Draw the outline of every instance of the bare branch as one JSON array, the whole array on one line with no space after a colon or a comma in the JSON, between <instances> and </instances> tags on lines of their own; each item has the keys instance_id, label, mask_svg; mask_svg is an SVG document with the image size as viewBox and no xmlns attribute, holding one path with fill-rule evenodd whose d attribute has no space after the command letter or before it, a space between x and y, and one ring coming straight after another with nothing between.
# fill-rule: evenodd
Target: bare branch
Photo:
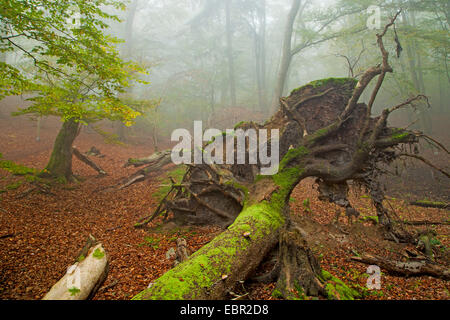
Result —
<instances>
[{"instance_id":1,"label":"bare branch","mask_svg":"<svg viewBox=\"0 0 450 320\"><path fill-rule=\"evenodd\" d=\"M417 159L423 162L429 166L435 169L443 174L447 177L450 178L450 174L438 167L433 164L428 160L423 157L417 155L405 153L404 153L397 155L400 157L408 157Z\"/></svg>"}]
</instances>

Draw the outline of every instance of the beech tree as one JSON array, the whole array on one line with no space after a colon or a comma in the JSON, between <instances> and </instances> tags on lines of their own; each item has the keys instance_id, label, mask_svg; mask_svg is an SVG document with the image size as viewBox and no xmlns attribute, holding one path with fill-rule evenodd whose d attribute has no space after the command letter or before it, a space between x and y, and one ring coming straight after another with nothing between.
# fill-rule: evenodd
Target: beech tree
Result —
<instances>
[{"instance_id":1,"label":"beech tree","mask_svg":"<svg viewBox=\"0 0 450 320\"><path fill-rule=\"evenodd\" d=\"M36 114L40 116L54 115L62 119L63 125L56 139L51 157L43 175L68 179L72 178L72 144L79 132L81 124L103 119L120 120L129 126L140 113L120 101L118 96L131 82L133 75L145 72L135 64L121 60L116 49L119 40L105 34L108 20L119 21L116 16L107 12L105 8L118 10L126 8L121 1L109 0L73 0L61 2L37 1L2 1L0 20L1 35L0 52L13 52L21 55L30 62L30 67L17 66L0 61L1 87L0 97L23 93L31 94L32 105L16 114Z\"/></svg>"}]
</instances>

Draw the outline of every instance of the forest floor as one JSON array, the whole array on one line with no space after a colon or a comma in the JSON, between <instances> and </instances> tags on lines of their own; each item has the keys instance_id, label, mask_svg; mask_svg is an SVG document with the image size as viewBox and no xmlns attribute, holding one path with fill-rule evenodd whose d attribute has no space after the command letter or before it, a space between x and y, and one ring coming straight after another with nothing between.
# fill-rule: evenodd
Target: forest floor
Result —
<instances>
[{"instance_id":1,"label":"forest floor","mask_svg":"<svg viewBox=\"0 0 450 320\"><path fill-rule=\"evenodd\" d=\"M133 140L132 144L125 146L106 143L100 135L83 129L75 144L80 151L86 152L93 146L97 147L105 157L93 158L109 175L99 178L95 172L77 159L73 161L74 174L83 178L79 183L56 184L51 187L51 194L34 192L21 199L17 198L32 187L21 177L13 176L0 168L0 299L41 299L56 281L61 278L74 260L90 233L102 242L110 259L110 269L107 279L93 299L130 299L173 266L173 260L166 260L166 252L175 245L176 239L182 236L186 239L191 252L196 251L220 233L219 228L207 227L177 228L164 231L154 228L150 231L139 230L132 227L140 218L151 214L158 202L153 196L161 183L161 178L157 176L122 190L106 189L137 170L131 167L124 168L124 163L131 157L145 157L154 151L149 139ZM302 220L307 227L306 231L312 235L310 244L320 260L323 268L351 285L363 289L367 282L366 266L349 259L356 254L369 253L401 260L406 249L413 247L384 240L378 229L369 223L357 222L350 225L342 216L338 228L331 223L335 215L336 206L318 201L313 180L306 180L296 188L291 198L291 212L295 220ZM47 119L43 124L40 143L35 141L36 123L25 119L0 118L0 151L4 158L33 168L42 169L47 164L60 123ZM449 282L426 276L406 278L382 272L382 290L366 291L365 299L450 299ZM422 208L410 206L404 199L414 200L410 192L405 195L401 189L406 180L396 181L395 199L391 193L387 205L394 210L401 219L413 220L446 221L450 218L448 210ZM442 225L431 226L438 234L436 241L439 253L436 257L439 263L449 264L448 258L450 227ZM241 289L252 299L270 299L274 284L264 285L254 284ZM354 193L350 200L362 216L374 216L375 212L366 194ZM424 190L429 197L448 200L448 180L440 187ZM155 221L153 227L161 222Z\"/></svg>"}]
</instances>

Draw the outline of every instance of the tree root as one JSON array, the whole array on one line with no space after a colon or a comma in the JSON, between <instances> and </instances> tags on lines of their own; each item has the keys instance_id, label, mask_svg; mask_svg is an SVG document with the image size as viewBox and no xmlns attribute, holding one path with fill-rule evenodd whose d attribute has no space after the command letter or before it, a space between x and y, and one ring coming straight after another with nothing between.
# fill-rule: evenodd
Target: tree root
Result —
<instances>
[{"instance_id":1,"label":"tree root","mask_svg":"<svg viewBox=\"0 0 450 320\"><path fill-rule=\"evenodd\" d=\"M298 298L302 298L302 295L318 297L320 295L325 296L324 286L320 280L321 270L319 263L309 248L304 236L299 228L292 228L281 233L280 238L280 274L277 283L276 288L282 295L285 299Z\"/></svg>"}]
</instances>

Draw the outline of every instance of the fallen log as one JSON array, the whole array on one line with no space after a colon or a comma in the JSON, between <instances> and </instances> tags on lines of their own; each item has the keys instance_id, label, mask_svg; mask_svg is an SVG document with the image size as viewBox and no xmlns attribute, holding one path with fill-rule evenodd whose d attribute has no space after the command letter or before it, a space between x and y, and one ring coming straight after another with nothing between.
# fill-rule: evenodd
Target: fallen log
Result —
<instances>
[{"instance_id":1,"label":"fallen log","mask_svg":"<svg viewBox=\"0 0 450 320\"><path fill-rule=\"evenodd\" d=\"M426 275L446 280L450 280L450 269L447 267L435 264L430 263L426 261L416 261L404 262L391 260L367 254L357 257L350 258L355 261L370 265L376 265L385 270L396 274L400 274L406 276L422 276Z\"/></svg>"},{"instance_id":2,"label":"fallen log","mask_svg":"<svg viewBox=\"0 0 450 320\"><path fill-rule=\"evenodd\" d=\"M167 165L171 163L171 153L170 149L165 151L156 153L147 158L141 159L129 159L125 167L132 166L138 167L143 165L147 165L146 166L130 176L124 182L119 185L119 190L126 188L138 182L144 181L146 179L150 177L151 173L157 172Z\"/></svg>"},{"instance_id":3,"label":"fallen log","mask_svg":"<svg viewBox=\"0 0 450 320\"><path fill-rule=\"evenodd\" d=\"M151 165L155 165L164 159L171 155L171 150L164 150L166 151L157 152L145 158L137 158L139 159L130 158L124 166L124 167L135 166L133 167L138 167L149 164Z\"/></svg>"},{"instance_id":4,"label":"fallen log","mask_svg":"<svg viewBox=\"0 0 450 320\"><path fill-rule=\"evenodd\" d=\"M85 300L90 299L93 297L107 277L109 266L108 257L101 243L99 243L94 245L91 237L86 244L90 247L86 250L87 246L85 246L79 256L78 261L69 267L66 274L56 283L44 297L43 300ZM84 257L83 252L87 252Z\"/></svg>"},{"instance_id":5,"label":"fallen log","mask_svg":"<svg viewBox=\"0 0 450 320\"><path fill-rule=\"evenodd\" d=\"M450 221L424 221L406 221L396 220L395 222L397 223L414 226L429 225L450 225Z\"/></svg>"},{"instance_id":6,"label":"fallen log","mask_svg":"<svg viewBox=\"0 0 450 320\"><path fill-rule=\"evenodd\" d=\"M86 156L81 153L76 147L73 147L73 155L74 155L81 161L89 166L95 170L100 174L98 175L107 175L107 173L100 167L90 159Z\"/></svg>"},{"instance_id":7,"label":"fallen log","mask_svg":"<svg viewBox=\"0 0 450 320\"><path fill-rule=\"evenodd\" d=\"M439 202L427 201L421 200L423 201L418 201L410 202L411 205L423 207L428 208L448 209L450 209L450 204L443 202Z\"/></svg>"}]
</instances>

